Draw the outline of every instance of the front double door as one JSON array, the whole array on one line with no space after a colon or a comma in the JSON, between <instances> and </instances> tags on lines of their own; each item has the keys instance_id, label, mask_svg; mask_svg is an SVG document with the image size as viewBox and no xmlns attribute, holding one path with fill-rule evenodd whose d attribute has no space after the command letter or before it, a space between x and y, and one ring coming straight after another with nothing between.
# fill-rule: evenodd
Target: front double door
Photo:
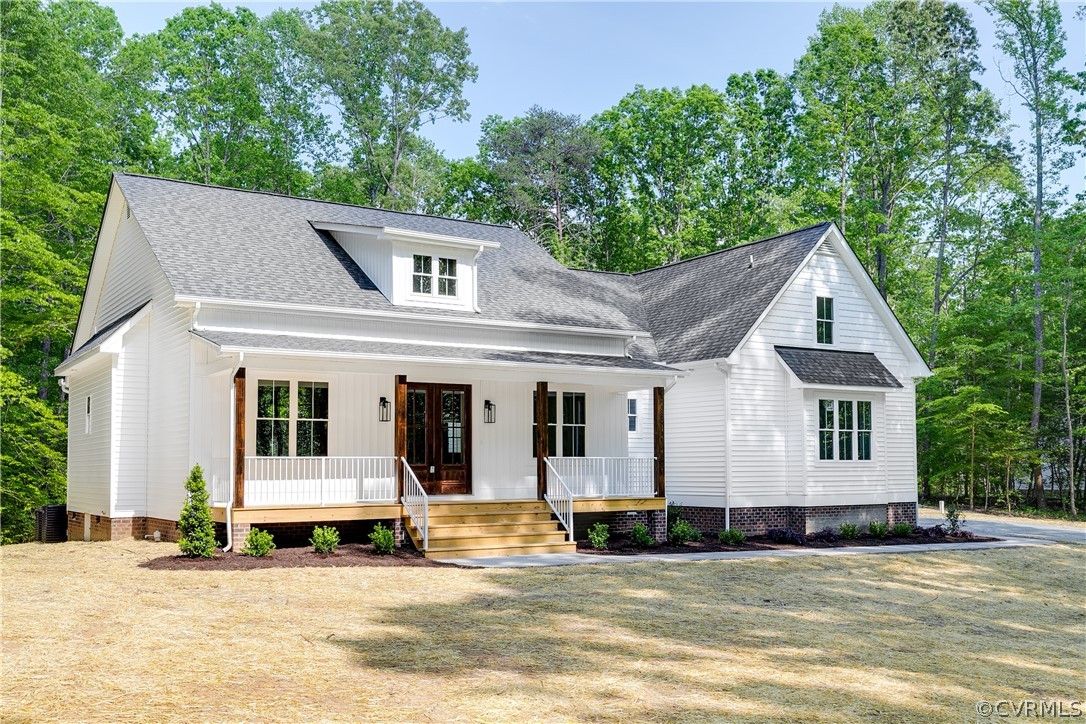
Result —
<instances>
[{"instance_id":1,"label":"front double door","mask_svg":"<svg viewBox=\"0 0 1086 724\"><path fill-rule=\"evenodd\" d=\"M467 494L471 492L471 385L421 383L407 383L407 441L406 458L427 493L431 495L452 494Z\"/></svg>"}]
</instances>

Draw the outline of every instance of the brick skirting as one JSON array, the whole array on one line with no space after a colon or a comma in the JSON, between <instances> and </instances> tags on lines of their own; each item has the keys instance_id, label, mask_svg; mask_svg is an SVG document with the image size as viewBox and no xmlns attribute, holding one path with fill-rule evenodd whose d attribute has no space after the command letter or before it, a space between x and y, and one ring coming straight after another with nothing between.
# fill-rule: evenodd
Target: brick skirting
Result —
<instances>
[{"instance_id":1,"label":"brick skirting","mask_svg":"<svg viewBox=\"0 0 1086 724\"><path fill-rule=\"evenodd\" d=\"M667 531L666 522L666 512L661 509L651 511L620 511L605 513L579 513L574 515L574 526L575 538L579 540L587 539L587 531L594 523L601 522L608 524L610 535L628 535L637 524L645 525L655 540L659 542L666 540Z\"/></svg>"},{"instance_id":2,"label":"brick skirting","mask_svg":"<svg viewBox=\"0 0 1086 724\"><path fill-rule=\"evenodd\" d=\"M176 542L178 538L177 521L148 517L111 517L69 511L67 524L69 541L82 541L84 537L85 517L90 516L90 540L95 541L103 541L133 539L142 539L147 535L152 535L157 531L161 533L162 540Z\"/></svg>"},{"instance_id":3,"label":"brick skirting","mask_svg":"<svg viewBox=\"0 0 1086 724\"><path fill-rule=\"evenodd\" d=\"M864 525L874 520L891 524L904 522L916 525L916 503L909 502L869 505L854 505L799 507L794 506L742 507L732 508L730 512L731 527L738 529L749 535L760 535L772 528L786 528L803 533L810 533L829 527L839 527L842 522L851 522ZM681 506L682 516L709 537L713 537L725 527L725 508Z\"/></svg>"}]
</instances>

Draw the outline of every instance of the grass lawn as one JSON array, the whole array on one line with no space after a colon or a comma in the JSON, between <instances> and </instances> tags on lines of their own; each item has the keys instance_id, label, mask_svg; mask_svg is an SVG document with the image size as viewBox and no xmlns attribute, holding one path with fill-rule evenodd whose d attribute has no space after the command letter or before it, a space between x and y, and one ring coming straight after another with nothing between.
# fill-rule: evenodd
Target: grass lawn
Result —
<instances>
[{"instance_id":1,"label":"grass lawn","mask_svg":"<svg viewBox=\"0 0 1086 724\"><path fill-rule=\"evenodd\" d=\"M852 720L871 717L923 721L974 720L977 700L1083 699L1086 683L1086 546L894 555L638 564L519 570L467 570L447 568L319 568L213 572L147 570L138 564L176 549L172 545L134 542L7 546L0 550L3 578L2 719L148 721L373 719L422 721L628 719Z\"/></svg>"}]
</instances>

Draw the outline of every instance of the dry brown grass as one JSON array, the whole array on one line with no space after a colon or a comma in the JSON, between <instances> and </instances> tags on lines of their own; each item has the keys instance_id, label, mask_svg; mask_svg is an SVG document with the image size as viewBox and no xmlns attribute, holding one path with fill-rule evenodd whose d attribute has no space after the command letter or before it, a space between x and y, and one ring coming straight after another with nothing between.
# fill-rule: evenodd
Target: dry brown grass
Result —
<instances>
[{"instance_id":1,"label":"dry brown grass","mask_svg":"<svg viewBox=\"0 0 1086 724\"><path fill-rule=\"evenodd\" d=\"M1086 547L1072 546L926 554L644 564L520 570L385 568L279 569L223 572L151 571L137 566L166 548L151 542L11 546L3 548L3 625L2 714L8 719L146 721L374 719L422 721L771 719L840 721L879 716L894 720L968 721L980 699L1082 699L1086 669Z\"/></svg>"}]
</instances>

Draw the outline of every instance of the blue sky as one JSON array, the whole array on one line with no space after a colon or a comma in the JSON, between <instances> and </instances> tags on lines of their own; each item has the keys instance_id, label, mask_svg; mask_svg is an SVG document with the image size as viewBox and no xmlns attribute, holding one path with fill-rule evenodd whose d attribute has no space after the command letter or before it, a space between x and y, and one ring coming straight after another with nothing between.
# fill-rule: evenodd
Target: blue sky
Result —
<instances>
[{"instance_id":1,"label":"blue sky","mask_svg":"<svg viewBox=\"0 0 1086 724\"><path fill-rule=\"evenodd\" d=\"M490 114L514 117L535 104L587 117L613 105L638 83L649 87L684 86L705 83L722 89L728 74L766 67L788 73L815 30L819 14L833 3L815 2L691 2L687 3L613 2L432 2L426 4L447 26L467 28L473 60L479 67L479 81L464 90L470 102L471 121L464 123L440 122L424 131L448 157L463 157L475 153L480 122ZM1012 112L1012 122L1024 127L1027 122L998 73L1000 64L1010 76L1009 64L996 50L994 26L984 9L968 2L982 44L981 59L986 68L983 80ZM105 2L114 8L127 34L154 32L189 2ZM1086 64L1086 25L1073 17L1077 4L1061 4L1068 38L1067 68L1080 71ZM279 2L224 3L227 7L242 3L262 15L278 7L312 7L313 3ZM1083 159L1063 177L1072 194L1083 191Z\"/></svg>"}]
</instances>

